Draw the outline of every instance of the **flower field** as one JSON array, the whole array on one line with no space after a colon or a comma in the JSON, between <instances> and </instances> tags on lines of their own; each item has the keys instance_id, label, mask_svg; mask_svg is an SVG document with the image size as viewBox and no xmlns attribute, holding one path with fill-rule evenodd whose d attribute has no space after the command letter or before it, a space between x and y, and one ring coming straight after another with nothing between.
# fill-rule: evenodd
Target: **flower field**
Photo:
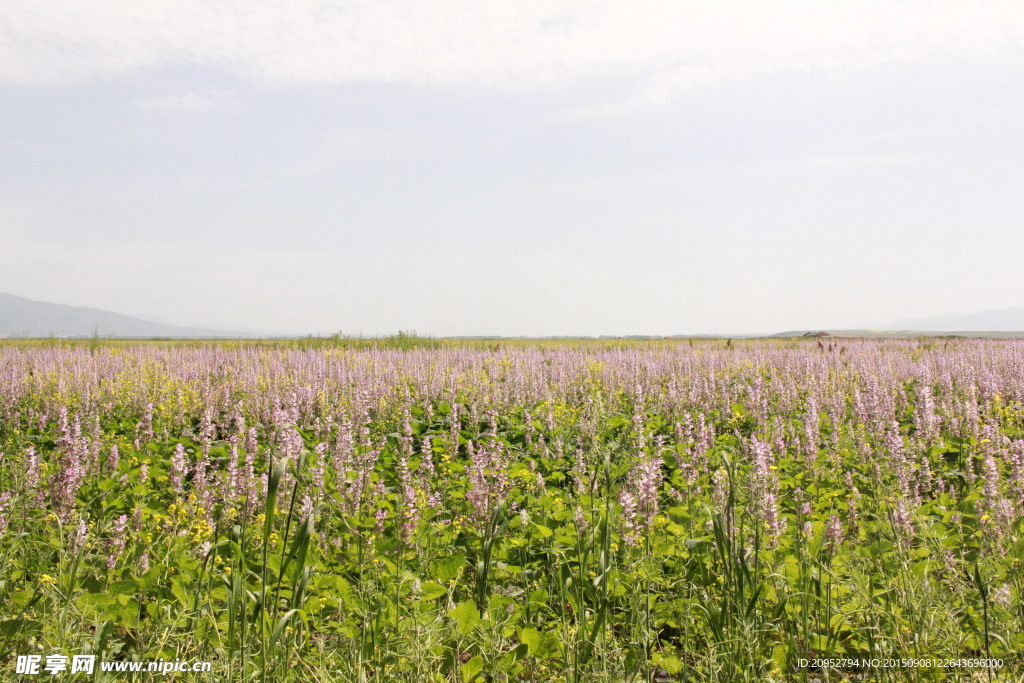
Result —
<instances>
[{"instance_id":1,"label":"flower field","mask_svg":"<svg viewBox=\"0 0 1024 683\"><path fill-rule=\"evenodd\" d=\"M986 340L840 341L514 346L435 345L429 348L217 344L8 344L0 348L0 667L12 672L14 654L89 653L111 659L211 660L214 677L176 680L269 681L582 681L947 680L1021 680L1024 660L1024 343Z\"/></svg>"}]
</instances>

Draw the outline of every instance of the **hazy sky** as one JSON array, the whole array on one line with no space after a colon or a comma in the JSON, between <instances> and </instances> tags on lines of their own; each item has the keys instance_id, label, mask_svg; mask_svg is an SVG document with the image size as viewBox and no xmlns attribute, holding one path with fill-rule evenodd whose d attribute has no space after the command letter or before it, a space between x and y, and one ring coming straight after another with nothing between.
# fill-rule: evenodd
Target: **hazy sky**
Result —
<instances>
[{"instance_id":1,"label":"hazy sky","mask_svg":"<svg viewBox=\"0 0 1024 683\"><path fill-rule=\"evenodd\" d=\"M840 1L518 0L491 1L5 0L0 9L0 290L42 300L159 316L181 323L292 332L382 333L406 328L432 334L645 334L760 332L876 324L903 317L1024 305L1024 5L1019 1Z\"/></svg>"}]
</instances>

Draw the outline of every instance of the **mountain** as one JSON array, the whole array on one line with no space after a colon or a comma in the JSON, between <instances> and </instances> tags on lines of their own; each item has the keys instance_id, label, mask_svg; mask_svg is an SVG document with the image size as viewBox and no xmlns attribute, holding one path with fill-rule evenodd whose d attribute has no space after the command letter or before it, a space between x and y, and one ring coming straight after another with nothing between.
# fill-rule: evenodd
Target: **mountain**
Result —
<instances>
[{"instance_id":1,"label":"mountain","mask_svg":"<svg viewBox=\"0 0 1024 683\"><path fill-rule=\"evenodd\" d=\"M96 334L105 337L196 337L201 338L258 336L252 333L187 327L158 322L89 307L82 307L39 301L0 292L0 336L15 337L87 337Z\"/></svg>"},{"instance_id":2,"label":"mountain","mask_svg":"<svg viewBox=\"0 0 1024 683\"><path fill-rule=\"evenodd\" d=\"M774 338L817 337L819 332L824 332L828 335L821 339L826 342L830 338L912 338L945 336L969 338L1011 338L1015 339L1024 338L1024 331L988 331L966 330L916 330L908 329L898 330L876 329L823 329L819 328L812 330L792 330L769 335Z\"/></svg>"},{"instance_id":3,"label":"mountain","mask_svg":"<svg viewBox=\"0 0 1024 683\"><path fill-rule=\"evenodd\" d=\"M928 317L900 319L884 327L889 329L900 330L939 331L951 332L968 331L1013 332L1024 332L1024 308L995 309L965 314L950 314Z\"/></svg>"},{"instance_id":4,"label":"mountain","mask_svg":"<svg viewBox=\"0 0 1024 683\"><path fill-rule=\"evenodd\" d=\"M880 325L873 325L855 329L820 329L832 337L919 337L934 336L938 334L978 338L1024 338L1024 308L993 309L965 314L949 314L927 317L906 318ZM792 330L772 335L774 337L799 337L809 332L813 333L819 330Z\"/></svg>"}]
</instances>

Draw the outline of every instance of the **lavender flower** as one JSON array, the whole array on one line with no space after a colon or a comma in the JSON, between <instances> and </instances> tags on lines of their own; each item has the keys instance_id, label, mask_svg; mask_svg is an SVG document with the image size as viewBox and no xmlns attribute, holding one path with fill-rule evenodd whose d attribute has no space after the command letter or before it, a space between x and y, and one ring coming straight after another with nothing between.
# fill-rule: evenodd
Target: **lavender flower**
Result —
<instances>
[{"instance_id":1,"label":"lavender flower","mask_svg":"<svg viewBox=\"0 0 1024 683\"><path fill-rule=\"evenodd\" d=\"M398 468L399 485L401 490L401 515L402 519L401 534L404 541L411 545L413 536L420 517L417 491L414 485L408 465L406 454L404 452L399 455Z\"/></svg>"},{"instance_id":2,"label":"lavender flower","mask_svg":"<svg viewBox=\"0 0 1024 683\"><path fill-rule=\"evenodd\" d=\"M637 545L641 527L638 516L638 508L636 496L627 488L623 488L619 493L618 500L622 508L623 539L626 544L632 546Z\"/></svg>"},{"instance_id":3,"label":"lavender flower","mask_svg":"<svg viewBox=\"0 0 1024 683\"><path fill-rule=\"evenodd\" d=\"M492 514L504 501L512 485L507 475L509 462L504 450L504 443L499 440L492 440L477 446L470 442L466 445L470 455L468 476L469 484L466 498L470 504L475 522L481 526L488 522Z\"/></svg>"},{"instance_id":4,"label":"lavender flower","mask_svg":"<svg viewBox=\"0 0 1024 683\"><path fill-rule=\"evenodd\" d=\"M127 515L122 514L117 520L106 543L106 548L107 556L106 565L108 569L113 569L124 550L126 542L126 534L128 523L128 519Z\"/></svg>"},{"instance_id":5,"label":"lavender flower","mask_svg":"<svg viewBox=\"0 0 1024 683\"><path fill-rule=\"evenodd\" d=\"M42 472L39 457L33 445L29 445L26 450L26 486L28 490L34 493L33 499L36 507L42 506L45 494L41 484L42 480Z\"/></svg>"},{"instance_id":6,"label":"lavender flower","mask_svg":"<svg viewBox=\"0 0 1024 683\"><path fill-rule=\"evenodd\" d=\"M825 532L825 542L834 546L838 546L844 538L844 534L841 521L837 515L831 514Z\"/></svg>"},{"instance_id":7,"label":"lavender flower","mask_svg":"<svg viewBox=\"0 0 1024 683\"><path fill-rule=\"evenodd\" d=\"M88 535L88 528L85 519L80 518L76 527L69 540L68 547L71 555L77 554L85 545Z\"/></svg>"},{"instance_id":8,"label":"lavender flower","mask_svg":"<svg viewBox=\"0 0 1024 683\"><path fill-rule=\"evenodd\" d=\"M135 447L140 448L142 444L153 440L154 435L153 428L154 407L152 402L146 404L143 420L138 423L137 428L138 435L135 442Z\"/></svg>"},{"instance_id":9,"label":"lavender flower","mask_svg":"<svg viewBox=\"0 0 1024 683\"><path fill-rule=\"evenodd\" d=\"M718 468L712 476L712 490L711 494L713 507L720 513L724 513L728 500L729 477L727 471L723 468Z\"/></svg>"},{"instance_id":10,"label":"lavender flower","mask_svg":"<svg viewBox=\"0 0 1024 683\"><path fill-rule=\"evenodd\" d=\"M619 494L619 502L623 509L622 515L623 537L627 545L636 545L641 534L649 528L658 512L658 496L663 478L661 469L663 462L661 457L656 453L640 460L630 472L626 484Z\"/></svg>"},{"instance_id":11,"label":"lavender flower","mask_svg":"<svg viewBox=\"0 0 1024 683\"><path fill-rule=\"evenodd\" d=\"M6 511L10 504L13 495L7 490L0 495L0 536L2 536L6 531L8 527L8 521L6 517Z\"/></svg>"},{"instance_id":12,"label":"lavender flower","mask_svg":"<svg viewBox=\"0 0 1024 683\"><path fill-rule=\"evenodd\" d=\"M908 545L914 534L914 525L910 514L902 497L897 497L895 501L895 506L892 515L892 521L897 541L902 545Z\"/></svg>"},{"instance_id":13,"label":"lavender flower","mask_svg":"<svg viewBox=\"0 0 1024 683\"><path fill-rule=\"evenodd\" d=\"M179 442L175 447L170 461L169 472L169 477L172 488L176 495L181 496L184 490L184 481L188 471L188 459L183 445Z\"/></svg>"},{"instance_id":14,"label":"lavender flower","mask_svg":"<svg viewBox=\"0 0 1024 683\"><path fill-rule=\"evenodd\" d=\"M753 514L762 521L771 537L776 538L782 533L785 527L785 520L780 517L778 509L777 498L778 482L774 472L775 468L774 459L770 445L755 438L750 443L753 459L753 466L750 476L750 496Z\"/></svg>"},{"instance_id":15,"label":"lavender flower","mask_svg":"<svg viewBox=\"0 0 1024 683\"><path fill-rule=\"evenodd\" d=\"M112 445L112 446L106 461L106 468L107 472L112 474L116 472L120 460L119 451L117 444Z\"/></svg>"}]
</instances>

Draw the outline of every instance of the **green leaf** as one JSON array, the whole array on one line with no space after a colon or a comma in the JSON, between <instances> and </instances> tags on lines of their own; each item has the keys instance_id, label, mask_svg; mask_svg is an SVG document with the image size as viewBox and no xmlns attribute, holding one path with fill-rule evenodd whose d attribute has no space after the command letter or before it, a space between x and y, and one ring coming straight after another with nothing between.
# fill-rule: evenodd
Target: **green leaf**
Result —
<instances>
[{"instance_id":1,"label":"green leaf","mask_svg":"<svg viewBox=\"0 0 1024 683\"><path fill-rule=\"evenodd\" d=\"M529 654L540 660L544 659L558 652L558 644L557 635L550 632L545 633L540 631L534 627L526 627L520 631L520 639L526 647Z\"/></svg>"},{"instance_id":2,"label":"green leaf","mask_svg":"<svg viewBox=\"0 0 1024 683\"><path fill-rule=\"evenodd\" d=\"M422 584L421 589L421 599L426 600L434 600L448 593L447 589L443 586L433 581L427 581Z\"/></svg>"},{"instance_id":3,"label":"green leaf","mask_svg":"<svg viewBox=\"0 0 1024 683\"><path fill-rule=\"evenodd\" d=\"M284 630L295 615L299 613L298 609L292 608L279 619L272 632L270 642L271 648L276 644Z\"/></svg>"},{"instance_id":4,"label":"green leaf","mask_svg":"<svg viewBox=\"0 0 1024 683\"><path fill-rule=\"evenodd\" d=\"M127 628L131 628L137 625L138 619L138 603L134 600L130 599L122 605L112 607L110 612L117 624Z\"/></svg>"},{"instance_id":5,"label":"green leaf","mask_svg":"<svg viewBox=\"0 0 1024 683\"><path fill-rule=\"evenodd\" d=\"M456 621L457 629L461 635L465 635L471 632L480 621L479 613L473 601L465 601L450 611L452 618Z\"/></svg>"},{"instance_id":6,"label":"green leaf","mask_svg":"<svg viewBox=\"0 0 1024 683\"><path fill-rule=\"evenodd\" d=\"M683 667L683 662L678 657L669 655L671 656L661 656L656 658L655 664L671 675L675 675L681 671Z\"/></svg>"},{"instance_id":7,"label":"green leaf","mask_svg":"<svg viewBox=\"0 0 1024 683\"><path fill-rule=\"evenodd\" d=\"M457 577L459 572L462 570L466 563L466 557L464 553L458 553L435 565L434 575L440 583L446 583Z\"/></svg>"},{"instance_id":8,"label":"green leaf","mask_svg":"<svg viewBox=\"0 0 1024 683\"><path fill-rule=\"evenodd\" d=\"M483 661L482 656L478 654L460 666L461 673L464 683L475 680L478 675L483 671Z\"/></svg>"},{"instance_id":9,"label":"green leaf","mask_svg":"<svg viewBox=\"0 0 1024 683\"><path fill-rule=\"evenodd\" d=\"M178 566L178 569L184 572L190 572L194 571L198 568L199 564L197 560L191 557L184 556L179 558L177 562Z\"/></svg>"},{"instance_id":10,"label":"green leaf","mask_svg":"<svg viewBox=\"0 0 1024 683\"><path fill-rule=\"evenodd\" d=\"M500 665L506 672L511 671L513 665L514 665L525 657L528 653L528 649L525 644L521 644L505 654L501 659Z\"/></svg>"},{"instance_id":11,"label":"green leaf","mask_svg":"<svg viewBox=\"0 0 1024 683\"><path fill-rule=\"evenodd\" d=\"M172 579L171 586L171 592L178 600L183 605L188 605L188 600L187 595L181 583L176 579Z\"/></svg>"},{"instance_id":12,"label":"green leaf","mask_svg":"<svg viewBox=\"0 0 1024 683\"><path fill-rule=\"evenodd\" d=\"M542 538L547 538L552 536L553 534L552 530L546 526L540 524L534 523L533 526L536 535Z\"/></svg>"},{"instance_id":13,"label":"green leaf","mask_svg":"<svg viewBox=\"0 0 1024 683\"><path fill-rule=\"evenodd\" d=\"M542 638L538 630L534 627L523 628L520 634L520 639L523 644L527 646L528 653L535 656L540 652L542 644Z\"/></svg>"},{"instance_id":14,"label":"green leaf","mask_svg":"<svg viewBox=\"0 0 1024 683\"><path fill-rule=\"evenodd\" d=\"M772 653L772 657L776 665L780 671L786 671L787 655L786 647L780 644L774 647Z\"/></svg>"},{"instance_id":15,"label":"green leaf","mask_svg":"<svg viewBox=\"0 0 1024 683\"><path fill-rule=\"evenodd\" d=\"M25 590L17 591L11 594L12 601L15 607L19 610L25 609L25 608L33 597L33 593Z\"/></svg>"},{"instance_id":16,"label":"green leaf","mask_svg":"<svg viewBox=\"0 0 1024 683\"><path fill-rule=\"evenodd\" d=\"M833 651L828 637L820 634L814 634L809 640L811 648L816 654L823 654L830 653Z\"/></svg>"},{"instance_id":17,"label":"green leaf","mask_svg":"<svg viewBox=\"0 0 1024 683\"><path fill-rule=\"evenodd\" d=\"M41 633L42 629L42 624L37 621L19 618L14 618L0 622L0 634L6 638L10 638L19 633L23 636Z\"/></svg>"}]
</instances>

